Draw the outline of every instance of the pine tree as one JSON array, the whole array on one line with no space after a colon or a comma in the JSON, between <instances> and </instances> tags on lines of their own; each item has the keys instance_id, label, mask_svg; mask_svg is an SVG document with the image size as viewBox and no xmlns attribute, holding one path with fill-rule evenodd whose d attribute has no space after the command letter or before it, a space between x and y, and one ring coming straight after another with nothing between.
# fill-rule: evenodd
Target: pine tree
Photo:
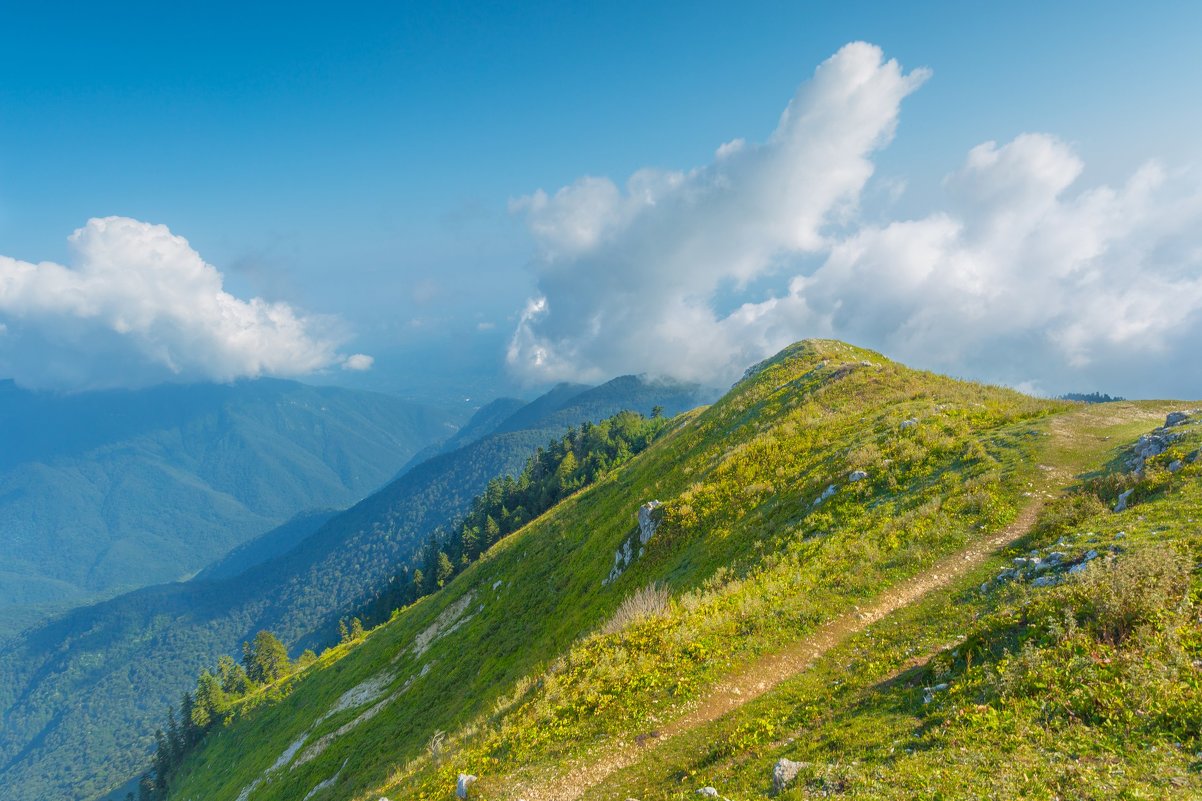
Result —
<instances>
[{"instance_id":1,"label":"pine tree","mask_svg":"<svg viewBox=\"0 0 1202 801\"><path fill-rule=\"evenodd\" d=\"M191 723L199 732L204 732L220 719L227 705L227 700L218 679L205 669L199 676L191 713Z\"/></svg>"},{"instance_id":2,"label":"pine tree","mask_svg":"<svg viewBox=\"0 0 1202 801\"><path fill-rule=\"evenodd\" d=\"M169 748L170 769L174 770L182 761L185 750L184 735L182 727L176 716L174 708L168 706L167 715L167 741Z\"/></svg>"},{"instance_id":3,"label":"pine tree","mask_svg":"<svg viewBox=\"0 0 1202 801\"><path fill-rule=\"evenodd\" d=\"M439 550L437 558L437 586L442 587L453 576L454 568L449 558L445 552Z\"/></svg>"},{"instance_id":4,"label":"pine tree","mask_svg":"<svg viewBox=\"0 0 1202 801\"><path fill-rule=\"evenodd\" d=\"M154 801L154 797L156 792L156 783L149 772L142 774L138 784L138 801Z\"/></svg>"},{"instance_id":5,"label":"pine tree","mask_svg":"<svg viewBox=\"0 0 1202 801\"><path fill-rule=\"evenodd\" d=\"M271 683L287 675L291 666L286 649L282 643L269 631L264 630L257 633L252 646L244 646L244 664L247 675L250 680L259 684Z\"/></svg>"},{"instance_id":6,"label":"pine tree","mask_svg":"<svg viewBox=\"0 0 1202 801\"><path fill-rule=\"evenodd\" d=\"M220 680L222 690L229 696L240 697L249 693L253 687L242 665L238 664L233 658L227 655L223 655L218 658L217 669L217 674ZM244 652L247 645L244 644Z\"/></svg>"}]
</instances>

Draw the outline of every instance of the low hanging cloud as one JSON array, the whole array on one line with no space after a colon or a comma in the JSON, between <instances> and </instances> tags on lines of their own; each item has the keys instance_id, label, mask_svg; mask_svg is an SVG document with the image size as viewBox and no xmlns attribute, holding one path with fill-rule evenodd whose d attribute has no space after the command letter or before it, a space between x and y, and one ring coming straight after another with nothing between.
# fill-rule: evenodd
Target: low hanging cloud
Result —
<instances>
[{"instance_id":1,"label":"low hanging cloud","mask_svg":"<svg viewBox=\"0 0 1202 801\"><path fill-rule=\"evenodd\" d=\"M0 373L26 386L67 390L139 386L163 380L228 381L243 377L302 375L338 364L355 371L370 368L371 358L360 354L345 356L337 350L345 338L336 319L304 315L287 304L254 299L242 300L224 290L222 275L183 240L164 227L118 216L90 220L69 238L74 257L70 266L47 262L33 264L0 255Z\"/></svg>"},{"instance_id":2,"label":"low hanging cloud","mask_svg":"<svg viewBox=\"0 0 1202 801\"><path fill-rule=\"evenodd\" d=\"M1196 175L1147 164L1121 186L1075 189L1084 165L1069 146L1050 135L1025 134L1006 144L986 143L972 149L960 169L945 180L946 209L917 219L870 225L858 215L858 203L873 174L872 154L891 141L903 99L926 80L927 71L905 72L873 46L859 42L842 48L797 92L768 142L723 144L711 164L687 173L640 171L621 190L607 179L586 177L550 196L541 191L514 203L541 249L534 267L539 294L528 303L510 344L509 362L530 378L592 380L623 372L650 372L715 383L734 380L745 367L802 337L836 337L874 348L919 366L1047 390L1097 388L1136 394L1199 394L1202 361L1195 356L1202 328L1202 192ZM725 301L752 284L776 287L762 299L719 312Z\"/></svg>"}]
</instances>

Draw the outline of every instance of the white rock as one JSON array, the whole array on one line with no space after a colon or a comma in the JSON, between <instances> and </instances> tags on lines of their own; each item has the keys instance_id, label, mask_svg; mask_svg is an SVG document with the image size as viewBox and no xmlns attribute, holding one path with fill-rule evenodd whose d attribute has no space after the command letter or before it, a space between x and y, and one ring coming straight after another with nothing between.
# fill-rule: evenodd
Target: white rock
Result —
<instances>
[{"instance_id":1,"label":"white rock","mask_svg":"<svg viewBox=\"0 0 1202 801\"><path fill-rule=\"evenodd\" d=\"M1128 507L1128 501L1133 492L1133 489L1129 489L1121 493L1114 508L1114 512L1120 512L1125 511Z\"/></svg>"},{"instance_id":2,"label":"white rock","mask_svg":"<svg viewBox=\"0 0 1202 801\"><path fill-rule=\"evenodd\" d=\"M804 769L809 767L811 763L793 761L788 759L782 758L775 765L773 771L773 787L776 793L780 793L791 783L795 780L799 772Z\"/></svg>"},{"instance_id":3,"label":"white rock","mask_svg":"<svg viewBox=\"0 0 1202 801\"><path fill-rule=\"evenodd\" d=\"M714 798L719 797L719 793L715 788L708 786L696 790L697 794L707 797Z\"/></svg>"},{"instance_id":4,"label":"white rock","mask_svg":"<svg viewBox=\"0 0 1202 801\"><path fill-rule=\"evenodd\" d=\"M835 494L837 490L836 486L832 484L827 487L813 503L812 505L816 507Z\"/></svg>"},{"instance_id":5,"label":"white rock","mask_svg":"<svg viewBox=\"0 0 1202 801\"><path fill-rule=\"evenodd\" d=\"M639 537L640 543L645 545L655 534L659 524L652 513L663 504L657 500L652 500L642 505L639 509L637 515L639 530Z\"/></svg>"},{"instance_id":6,"label":"white rock","mask_svg":"<svg viewBox=\"0 0 1202 801\"><path fill-rule=\"evenodd\" d=\"M849 476L849 482L857 482L867 478L868 476L867 472L861 470L857 470L852 472Z\"/></svg>"},{"instance_id":7,"label":"white rock","mask_svg":"<svg viewBox=\"0 0 1202 801\"><path fill-rule=\"evenodd\" d=\"M460 773L458 777L456 792L456 796L460 799L468 799L469 789L471 784L477 781L477 777L473 775Z\"/></svg>"}]
</instances>

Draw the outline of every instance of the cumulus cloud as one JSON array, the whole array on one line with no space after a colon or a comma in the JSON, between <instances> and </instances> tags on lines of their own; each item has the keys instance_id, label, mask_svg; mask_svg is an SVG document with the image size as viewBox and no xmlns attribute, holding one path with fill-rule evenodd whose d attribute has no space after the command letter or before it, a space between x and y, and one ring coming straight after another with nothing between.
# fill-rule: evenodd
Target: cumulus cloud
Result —
<instances>
[{"instance_id":1,"label":"cumulus cloud","mask_svg":"<svg viewBox=\"0 0 1202 801\"><path fill-rule=\"evenodd\" d=\"M286 304L254 298L244 301L224 290L222 274L166 227L117 216L90 220L68 238L74 255L70 266L47 262L33 264L0 255L0 319L7 332L0 342L0 372L27 386L71 389L141 385L165 379L227 381L242 377L300 375L339 363L353 370L370 368L370 356L345 357L336 350L344 338L333 318L304 315Z\"/></svg>"},{"instance_id":2,"label":"cumulus cloud","mask_svg":"<svg viewBox=\"0 0 1202 801\"><path fill-rule=\"evenodd\" d=\"M1002 145L990 141L972 149L959 169L945 180L945 208L920 218L871 225L860 218L856 206L873 173L872 155L893 136L902 100L926 79L925 70L906 73L871 44L855 43L841 49L797 92L768 142L722 144L711 164L687 173L640 171L621 190L604 178L585 178L551 195L541 191L512 204L525 218L541 253L534 266L539 293L527 304L511 342L508 359L517 370L534 378L591 380L622 372L651 372L711 382L731 381L748 365L801 337L840 337L925 367L1028 386L1196 394L1202 381L1202 361L1193 356L1202 328L1202 191L1196 176L1148 163L1121 186L1076 189L1085 166L1072 148L1050 135L1028 134ZM753 284L770 290L722 312L723 301Z\"/></svg>"}]
</instances>

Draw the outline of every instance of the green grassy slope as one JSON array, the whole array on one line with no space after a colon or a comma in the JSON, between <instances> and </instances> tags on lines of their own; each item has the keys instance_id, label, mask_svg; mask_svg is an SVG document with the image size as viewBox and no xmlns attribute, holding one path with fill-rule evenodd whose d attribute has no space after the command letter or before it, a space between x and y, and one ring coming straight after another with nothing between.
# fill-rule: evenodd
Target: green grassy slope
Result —
<instances>
[{"instance_id":1,"label":"green grassy slope","mask_svg":"<svg viewBox=\"0 0 1202 801\"><path fill-rule=\"evenodd\" d=\"M801 342L758 368L712 408L680 417L671 431L633 462L500 543L441 592L419 602L354 646L338 649L282 687L248 701L236 722L214 733L184 767L170 791L178 799L305 799L448 798L460 771L480 776L471 792L478 798L572 798L591 791L605 797L692 796L704 774L690 760L709 752L677 744L728 723L701 715L718 685L749 670L925 577L948 556L983 546L1082 471L1100 468L1118 443L1151 425L1164 406L1097 407L1105 412L916 372L838 342ZM741 722L706 766L724 765L735 782L741 754L769 760L783 723ZM635 512L652 498L663 502L657 531L626 571L607 584L616 553L636 533ZM672 593L667 608L620 626L606 626L626 597L656 581ZM763 764L755 764L734 797L766 792ZM920 642L938 627L919 618L900 639ZM625 755L630 744L649 749L647 764ZM822 685L834 699L853 674ZM756 689L765 704L788 684ZM948 597L937 585L916 603Z\"/></svg>"},{"instance_id":2,"label":"green grassy slope","mask_svg":"<svg viewBox=\"0 0 1202 801\"><path fill-rule=\"evenodd\" d=\"M280 636L296 656L304 647L320 648L338 640L337 620L357 609L405 563L436 527L450 524L495 475L518 472L528 456L568 425L633 407L648 412L655 404L697 404L687 387L648 391L641 381L624 392L622 379L579 393L579 405L566 398L545 407L550 417L527 416L534 428L485 436L419 465L353 507L323 520L301 519L228 556L196 580L149 587L61 616L13 639L0 655L0 783L5 801L92 798L144 768L154 732L168 704L177 704L181 693L193 688L197 673L265 627Z\"/></svg>"},{"instance_id":3,"label":"green grassy slope","mask_svg":"<svg viewBox=\"0 0 1202 801\"><path fill-rule=\"evenodd\" d=\"M815 663L729 715L640 752L636 759L578 797L661 799L695 797L696 789L711 785L725 797L972 798L1177 799L1202 797L1202 620L1198 612L1202 594L1202 465L1185 459L1202 445L1202 425L1175 429L1180 438L1168 452L1149 461L1142 477L1115 474L1128 468L1122 452L1104 475L1074 479L1071 494L1045 506L1030 533L956 581L849 637ZM1044 464L1077 467L1083 450L1127 444L1156 425L1166 408L1161 404L1122 404L1076 412L1049 422L1075 433L1066 441L1077 446L1042 454ZM1060 564L1006 578L1016 562L1037 555L1046 566L1052 553L1065 554ZM1130 488L1139 502L1120 514L1112 511L1119 491ZM773 774L781 759L795 763L793 780L774 784ZM1165 469L1179 458L1185 466L1174 474Z\"/></svg>"}]
</instances>

